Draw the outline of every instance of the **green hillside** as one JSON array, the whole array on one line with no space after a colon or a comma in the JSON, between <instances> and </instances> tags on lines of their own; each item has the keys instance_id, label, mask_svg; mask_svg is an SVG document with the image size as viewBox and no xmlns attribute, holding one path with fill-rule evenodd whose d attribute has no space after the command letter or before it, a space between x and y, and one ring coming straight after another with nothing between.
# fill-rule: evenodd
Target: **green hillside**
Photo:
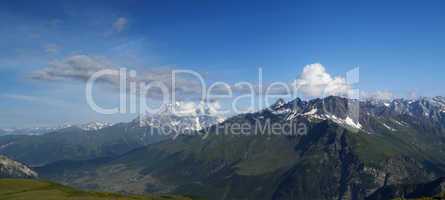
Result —
<instances>
[{"instance_id":1,"label":"green hillside","mask_svg":"<svg viewBox=\"0 0 445 200\"><path fill-rule=\"evenodd\" d=\"M166 196L167 195L159 196L125 196L117 194L112 193L94 192L88 192L76 190L72 188L57 184L49 182L25 179L0 179L0 199L5 200L168 200L192 200L189 198L184 197Z\"/></svg>"}]
</instances>

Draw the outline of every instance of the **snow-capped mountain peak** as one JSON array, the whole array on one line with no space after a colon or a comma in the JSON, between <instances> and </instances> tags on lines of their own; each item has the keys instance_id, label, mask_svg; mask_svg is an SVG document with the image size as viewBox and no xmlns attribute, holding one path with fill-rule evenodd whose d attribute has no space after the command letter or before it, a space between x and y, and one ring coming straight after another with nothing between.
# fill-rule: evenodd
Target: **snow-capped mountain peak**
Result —
<instances>
[{"instance_id":1,"label":"snow-capped mountain peak","mask_svg":"<svg viewBox=\"0 0 445 200\"><path fill-rule=\"evenodd\" d=\"M315 99L308 101L303 101L299 99L285 103L279 101L267 109L276 115L280 115L289 120L308 119L329 120L341 125L365 130L369 133L375 132L378 126L385 128L391 131L395 131L399 128L411 126L400 119L405 118L413 122L424 121L429 121L433 123L440 124L445 127L445 97L421 98L413 100L395 99L390 101L360 100L349 99L333 96L321 99ZM369 121L370 118L378 119L379 123Z\"/></svg>"},{"instance_id":2,"label":"snow-capped mountain peak","mask_svg":"<svg viewBox=\"0 0 445 200\"><path fill-rule=\"evenodd\" d=\"M171 129L177 131L181 131L190 130L197 131L215 124L222 122L222 118L210 115L188 115L190 116L172 114L168 115L164 113L165 114L155 114L143 116L136 119L133 121L141 127L145 127L149 126L159 128L164 128Z\"/></svg>"},{"instance_id":3,"label":"snow-capped mountain peak","mask_svg":"<svg viewBox=\"0 0 445 200\"><path fill-rule=\"evenodd\" d=\"M202 102L197 103L193 102L176 102L172 104L167 104L162 111L155 113L151 113L141 116L134 120L137 125L141 127L145 127L149 126L154 127L171 129L176 131L191 130L196 131L214 124L222 122L223 118L217 115L216 109L218 108L218 105L214 103L206 104Z\"/></svg>"}]
</instances>

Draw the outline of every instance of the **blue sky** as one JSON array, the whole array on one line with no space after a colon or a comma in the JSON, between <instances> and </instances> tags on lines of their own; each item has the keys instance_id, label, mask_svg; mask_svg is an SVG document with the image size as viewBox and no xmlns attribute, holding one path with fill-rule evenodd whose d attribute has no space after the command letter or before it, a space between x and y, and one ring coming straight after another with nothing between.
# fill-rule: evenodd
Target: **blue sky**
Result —
<instances>
[{"instance_id":1,"label":"blue sky","mask_svg":"<svg viewBox=\"0 0 445 200\"><path fill-rule=\"evenodd\" d=\"M78 123L93 120L118 121L131 119L135 115L121 115L107 116L94 113L86 104L84 95L84 82L71 80L57 82L32 79L31 74L48 66L50 62L61 61L75 55L86 55L104 60L115 65L140 70L163 67L198 70L214 81L255 81L258 67L263 68L265 81L291 81L296 79L307 64L321 63L332 76L341 76L356 66L360 67L360 90L372 92L377 91L389 91L398 96L409 96L412 92L419 96L445 95L443 90L445 69L445 2L439 0L421 1L227 1L152 1L131 0L125 1L0 1L0 86L0 127L53 125L63 123ZM117 102L108 101L116 96L113 90L102 89L97 97L111 106Z\"/></svg>"}]
</instances>

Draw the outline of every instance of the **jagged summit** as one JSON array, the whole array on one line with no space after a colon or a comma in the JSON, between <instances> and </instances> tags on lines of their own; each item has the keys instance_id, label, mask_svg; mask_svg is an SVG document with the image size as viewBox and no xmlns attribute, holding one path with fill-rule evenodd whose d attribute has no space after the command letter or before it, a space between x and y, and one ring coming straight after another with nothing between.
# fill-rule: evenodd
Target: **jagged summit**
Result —
<instances>
[{"instance_id":1,"label":"jagged summit","mask_svg":"<svg viewBox=\"0 0 445 200\"><path fill-rule=\"evenodd\" d=\"M415 126L420 121L430 121L437 124L442 127L445 127L445 97L421 98L415 100L397 99L390 101L384 101L348 99L343 97L333 96L329 96L324 98L318 98L306 101L299 98L285 103L283 99L276 100L278 101L271 105L267 110L276 115L281 115L287 120L309 119L330 120L336 123L359 129L362 129L370 133L375 133L379 128L384 128L391 131L395 131L399 128L410 126Z\"/></svg>"},{"instance_id":2,"label":"jagged summit","mask_svg":"<svg viewBox=\"0 0 445 200\"><path fill-rule=\"evenodd\" d=\"M358 111L354 104L358 105L360 103L357 101L335 96L328 96L330 97L313 99L308 101L301 100L300 97L286 103L281 100L279 100L268 109L274 114L280 115L284 115L286 120L316 119L317 120L331 120L335 122L343 125L347 125L359 129L363 127L358 120Z\"/></svg>"}]
</instances>

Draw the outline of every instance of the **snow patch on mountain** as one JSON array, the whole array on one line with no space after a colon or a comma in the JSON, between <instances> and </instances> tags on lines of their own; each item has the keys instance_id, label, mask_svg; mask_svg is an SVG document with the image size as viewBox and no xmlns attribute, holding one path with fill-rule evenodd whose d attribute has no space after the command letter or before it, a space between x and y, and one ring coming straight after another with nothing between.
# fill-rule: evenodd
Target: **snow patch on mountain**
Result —
<instances>
[{"instance_id":1,"label":"snow patch on mountain","mask_svg":"<svg viewBox=\"0 0 445 200\"><path fill-rule=\"evenodd\" d=\"M405 127L408 125L404 122L399 121L395 120L392 120L393 122L401 126Z\"/></svg>"},{"instance_id":2,"label":"snow patch on mountain","mask_svg":"<svg viewBox=\"0 0 445 200\"><path fill-rule=\"evenodd\" d=\"M296 101L292 101L286 104L281 102L281 100L271 106L269 109L272 113L277 114L288 114L285 118L287 120L292 120L296 119L300 117L306 118L310 120L316 119L317 120L330 120L340 125L345 126L351 127L357 129L362 129L363 127L358 121L354 121L350 116L342 117L338 116L334 113L329 113L325 108L320 106L320 101L322 100L316 101L311 101L308 103L303 103L297 99Z\"/></svg>"},{"instance_id":3,"label":"snow patch on mountain","mask_svg":"<svg viewBox=\"0 0 445 200\"><path fill-rule=\"evenodd\" d=\"M314 108L309 111L303 114L304 115L313 115L317 113L317 109L315 108Z\"/></svg>"},{"instance_id":4,"label":"snow patch on mountain","mask_svg":"<svg viewBox=\"0 0 445 200\"><path fill-rule=\"evenodd\" d=\"M75 126L83 130L88 131L97 131L104 128L111 126L113 125L111 123L101 122L94 121L85 124L77 125Z\"/></svg>"},{"instance_id":5,"label":"snow patch on mountain","mask_svg":"<svg viewBox=\"0 0 445 200\"><path fill-rule=\"evenodd\" d=\"M395 131L397 130L384 123L381 124L386 128L391 131Z\"/></svg>"},{"instance_id":6,"label":"snow patch on mountain","mask_svg":"<svg viewBox=\"0 0 445 200\"><path fill-rule=\"evenodd\" d=\"M344 121L345 123L346 124L350 126L355 128L360 129L362 128L362 125L358 122L356 122L353 120L348 116Z\"/></svg>"}]
</instances>

